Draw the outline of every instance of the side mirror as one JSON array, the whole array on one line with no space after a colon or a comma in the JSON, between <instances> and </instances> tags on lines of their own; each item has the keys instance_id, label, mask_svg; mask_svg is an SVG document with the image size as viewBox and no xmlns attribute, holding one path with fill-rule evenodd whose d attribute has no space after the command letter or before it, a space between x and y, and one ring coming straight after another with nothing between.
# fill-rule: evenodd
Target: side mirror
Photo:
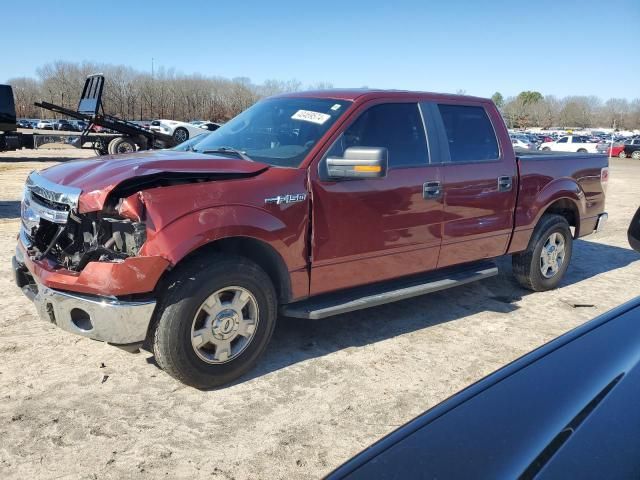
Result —
<instances>
[{"instance_id":1,"label":"side mirror","mask_svg":"<svg viewBox=\"0 0 640 480\"><path fill-rule=\"evenodd\" d=\"M330 178L380 178L386 176L388 164L388 152L386 148L382 147L350 147L346 149L342 158L332 157L328 157L326 161L327 165L327 171Z\"/></svg>"}]
</instances>

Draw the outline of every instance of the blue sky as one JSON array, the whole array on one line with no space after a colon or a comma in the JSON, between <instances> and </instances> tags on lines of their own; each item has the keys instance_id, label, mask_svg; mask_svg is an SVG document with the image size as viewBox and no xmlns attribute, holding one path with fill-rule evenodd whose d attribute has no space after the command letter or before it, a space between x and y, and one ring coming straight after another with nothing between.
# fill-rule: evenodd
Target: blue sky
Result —
<instances>
[{"instance_id":1,"label":"blue sky","mask_svg":"<svg viewBox=\"0 0 640 480\"><path fill-rule=\"evenodd\" d=\"M335 87L377 87L452 92L464 89L468 94L489 96L496 90L508 96L527 89L560 96L571 94L634 98L640 97L640 0L574 1L474 0L370 1L220 1L132 0L80 1L27 0L2 2L2 38L14 40L14 48L3 48L0 64L0 82L16 76L35 76L37 66L59 59L74 61L84 60L127 65L142 70L150 70L152 56L156 65L182 72L229 77L244 76L259 84L266 79L296 79L306 84L321 81L331 82Z\"/></svg>"}]
</instances>

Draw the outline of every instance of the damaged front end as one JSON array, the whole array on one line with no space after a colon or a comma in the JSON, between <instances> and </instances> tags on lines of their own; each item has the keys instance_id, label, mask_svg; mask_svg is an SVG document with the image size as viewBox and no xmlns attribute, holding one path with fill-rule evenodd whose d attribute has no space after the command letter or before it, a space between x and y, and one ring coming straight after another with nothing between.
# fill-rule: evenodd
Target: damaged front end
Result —
<instances>
[{"instance_id":1,"label":"damaged front end","mask_svg":"<svg viewBox=\"0 0 640 480\"><path fill-rule=\"evenodd\" d=\"M81 271L90 261L104 261L117 262L138 254L146 239L146 228L142 219L141 206L135 205L135 199L123 199L114 204L107 204L101 212L77 213L80 190L76 188L50 184L45 178L34 172L28 178L25 186L21 214L22 220L21 239L35 260L49 258L61 267L71 271Z\"/></svg>"},{"instance_id":2,"label":"damaged front end","mask_svg":"<svg viewBox=\"0 0 640 480\"><path fill-rule=\"evenodd\" d=\"M79 213L78 208L81 191L76 188L52 183L34 171L27 179L22 203L19 241L13 263L16 283L34 303L40 317L71 333L134 349L145 339L156 304L152 292L160 277L170 264L163 258L138 255L146 238L142 203L134 197L105 204L100 212Z\"/></svg>"}]
</instances>

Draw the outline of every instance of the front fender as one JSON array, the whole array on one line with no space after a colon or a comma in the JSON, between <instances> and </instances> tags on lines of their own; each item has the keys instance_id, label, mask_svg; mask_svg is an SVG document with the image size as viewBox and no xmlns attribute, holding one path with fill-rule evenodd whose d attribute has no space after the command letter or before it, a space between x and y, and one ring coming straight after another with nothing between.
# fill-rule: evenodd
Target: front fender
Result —
<instances>
[{"instance_id":1,"label":"front fender","mask_svg":"<svg viewBox=\"0 0 640 480\"><path fill-rule=\"evenodd\" d=\"M165 258L174 265L190 253L199 248L214 241L232 237L250 237L267 243L279 253L290 271L304 267L304 229L302 224L304 217L295 225L289 225L272 213L252 206L236 205L225 205L212 207L189 213L175 220L156 232L148 232L148 238L141 252L142 255L158 255Z\"/></svg>"}]
</instances>

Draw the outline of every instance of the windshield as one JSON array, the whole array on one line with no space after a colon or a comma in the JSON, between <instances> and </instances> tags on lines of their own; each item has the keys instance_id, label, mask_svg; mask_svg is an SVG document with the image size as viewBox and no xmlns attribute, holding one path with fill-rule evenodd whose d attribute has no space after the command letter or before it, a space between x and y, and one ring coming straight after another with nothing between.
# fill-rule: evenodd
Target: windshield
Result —
<instances>
[{"instance_id":1,"label":"windshield","mask_svg":"<svg viewBox=\"0 0 640 480\"><path fill-rule=\"evenodd\" d=\"M226 150L238 150L253 160L277 166L297 167L311 149L342 114L352 102L330 99L282 97L263 100L257 103L214 131L191 143L178 145L175 150L189 150L204 152L210 151L219 154Z\"/></svg>"}]
</instances>

